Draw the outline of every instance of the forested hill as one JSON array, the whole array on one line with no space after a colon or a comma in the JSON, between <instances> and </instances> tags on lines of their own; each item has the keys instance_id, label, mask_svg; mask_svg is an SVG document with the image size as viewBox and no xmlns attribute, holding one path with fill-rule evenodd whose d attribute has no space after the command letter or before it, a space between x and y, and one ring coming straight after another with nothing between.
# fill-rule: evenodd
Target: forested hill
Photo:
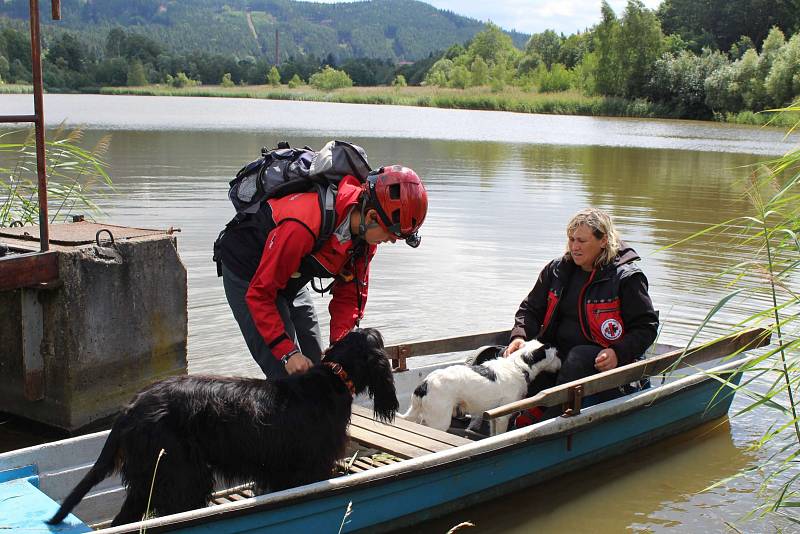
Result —
<instances>
[{"instance_id":1,"label":"forested hill","mask_svg":"<svg viewBox=\"0 0 800 534\"><path fill-rule=\"evenodd\" d=\"M280 60L299 55L326 57L331 53L337 60L360 57L413 61L428 56L431 52L444 50L456 43L462 44L486 27L482 22L440 10L417 0L375 0L338 4L328 4L281 0L62 0L62 21L51 23L49 1L40 2L43 23L54 25L56 31L66 30L78 32L83 40L103 49L110 28L120 27L151 38L178 54L197 50L241 57L249 56L275 58L275 29L279 31ZM5 0L0 3L0 16L27 20L29 0ZM529 35L510 33L516 46L523 47Z\"/></svg>"}]
</instances>

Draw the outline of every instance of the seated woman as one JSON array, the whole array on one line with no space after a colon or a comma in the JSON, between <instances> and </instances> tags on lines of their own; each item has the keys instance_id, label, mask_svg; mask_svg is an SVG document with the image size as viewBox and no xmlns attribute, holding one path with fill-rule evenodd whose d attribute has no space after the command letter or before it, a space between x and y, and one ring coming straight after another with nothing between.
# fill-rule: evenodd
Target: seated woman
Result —
<instances>
[{"instance_id":1,"label":"seated woman","mask_svg":"<svg viewBox=\"0 0 800 534\"><path fill-rule=\"evenodd\" d=\"M563 364L556 378L556 384L562 384L629 363L640 358L657 337L658 318L648 293L648 283L644 274L634 262L640 259L636 252L622 243L609 215L600 209L588 208L577 213L567 225L567 249L564 255L551 261L541 272L534 286L517 311L506 356L521 347L525 340L536 339L542 343L555 346ZM626 392L614 390L584 400L584 406L622 396ZM546 383L548 373L542 373L538 382L534 381L530 393L552 386L553 377Z\"/></svg>"}]
</instances>

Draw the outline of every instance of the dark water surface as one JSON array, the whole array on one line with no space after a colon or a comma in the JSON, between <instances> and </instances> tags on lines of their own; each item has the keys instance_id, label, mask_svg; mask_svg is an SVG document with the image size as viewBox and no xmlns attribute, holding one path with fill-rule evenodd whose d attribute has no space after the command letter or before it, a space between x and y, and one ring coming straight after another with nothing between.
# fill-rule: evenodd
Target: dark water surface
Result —
<instances>
[{"instance_id":1,"label":"dark water surface","mask_svg":"<svg viewBox=\"0 0 800 534\"><path fill-rule=\"evenodd\" d=\"M798 139L784 139L783 131L694 122L568 117L396 107L225 99L74 96L50 95L44 100L48 124L85 125L88 143L113 132L108 161L116 189L98 200L109 223L142 227L179 227L178 245L189 276L189 372L258 375L228 309L211 257L211 243L233 212L226 197L227 182L243 163L255 159L261 146L283 141L320 148L330 138L343 138L364 146L373 166L398 162L414 168L427 183L431 202L420 249L413 250L400 244L381 246L372 268L370 297L364 325L380 328L390 344L508 328L543 264L562 252L565 242L564 227L573 212L590 205L606 208L614 217L625 240L639 251L663 325L660 342L684 345L711 306L727 291L723 281L711 281L712 277L747 253L730 247L728 238L710 236L667 250L658 250L714 223L751 212L742 192L748 166L793 149ZM755 413L702 429L587 470L416 528L421 532L444 532L458 522L470 520L478 525L470 532L645 531L722 532L756 504L757 482L746 477L705 493L701 490L747 466L756 466L766 453L747 452L746 446L769 427L766 415ZM757 311L760 302L734 302L705 337ZM0 95L0 113L29 113L30 96ZM744 531L775 531L776 526L756 521L738 525ZM317 298L323 334L327 338L326 299ZM738 396L733 409L745 407L745 399Z\"/></svg>"}]
</instances>

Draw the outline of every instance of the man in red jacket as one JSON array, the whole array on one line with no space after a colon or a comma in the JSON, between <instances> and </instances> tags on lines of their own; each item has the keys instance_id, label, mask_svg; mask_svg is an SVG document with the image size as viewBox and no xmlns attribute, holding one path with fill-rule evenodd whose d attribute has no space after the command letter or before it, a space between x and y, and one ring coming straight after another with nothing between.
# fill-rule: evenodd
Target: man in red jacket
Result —
<instances>
[{"instance_id":1,"label":"man in red jacket","mask_svg":"<svg viewBox=\"0 0 800 534\"><path fill-rule=\"evenodd\" d=\"M222 277L227 299L253 357L269 378L304 372L321 359L322 344L317 317L306 285L315 278L332 278L330 312L330 342L334 343L356 326L363 315L368 293L369 265L378 244L402 239L412 246L419 245L418 230L424 221L427 210L427 193L417 174L409 168L396 165L379 169L369 175L364 185L351 175L342 178L335 201L336 229L322 247L312 252L322 225L322 215L317 192L299 193L266 201L264 208L267 222L266 242L262 230L251 228L231 232L221 244Z\"/></svg>"}]
</instances>

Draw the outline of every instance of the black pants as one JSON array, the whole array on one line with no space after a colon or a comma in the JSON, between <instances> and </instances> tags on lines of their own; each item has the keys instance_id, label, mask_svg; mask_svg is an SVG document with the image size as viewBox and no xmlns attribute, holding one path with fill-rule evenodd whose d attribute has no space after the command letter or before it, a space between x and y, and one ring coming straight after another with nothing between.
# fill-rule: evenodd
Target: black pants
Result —
<instances>
[{"instance_id":1,"label":"black pants","mask_svg":"<svg viewBox=\"0 0 800 534\"><path fill-rule=\"evenodd\" d=\"M268 346L256 328L245 299L249 282L235 275L223 265L222 270L223 283L227 300L253 358L268 378L287 376L283 363L274 357ZM318 322L311 297L307 288L302 288L291 302L279 294L276 305L283 321L287 334L292 337L304 355L316 363L320 361L322 349L322 340Z\"/></svg>"}]
</instances>

